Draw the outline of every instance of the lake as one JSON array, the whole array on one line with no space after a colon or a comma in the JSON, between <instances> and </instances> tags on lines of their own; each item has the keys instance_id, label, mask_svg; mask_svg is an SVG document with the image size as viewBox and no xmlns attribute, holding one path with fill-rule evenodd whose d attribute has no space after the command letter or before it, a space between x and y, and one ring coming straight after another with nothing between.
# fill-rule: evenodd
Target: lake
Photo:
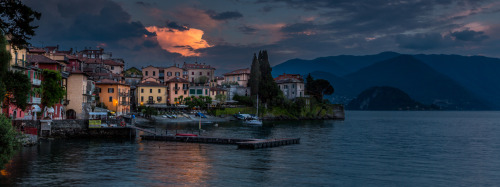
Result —
<instances>
[{"instance_id":1,"label":"lake","mask_svg":"<svg viewBox=\"0 0 500 187\"><path fill-rule=\"evenodd\" d=\"M184 185L191 186L496 186L500 180L500 112L368 112L346 111L346 121L281 121L265 122L262 127L245 126L238 122L220 123L217 127L213 125L203 125L203 135L211 136L247 138L301 138L301 144L254 150L239 150L236 145L225 145L129 140L43 140L37 146L25 148L19 152L5 170L0 171L0 186L146 186ZM199 124L155 124L160 132L167 128L170 133L195 131Z\"/></svg>"}]
</instances>

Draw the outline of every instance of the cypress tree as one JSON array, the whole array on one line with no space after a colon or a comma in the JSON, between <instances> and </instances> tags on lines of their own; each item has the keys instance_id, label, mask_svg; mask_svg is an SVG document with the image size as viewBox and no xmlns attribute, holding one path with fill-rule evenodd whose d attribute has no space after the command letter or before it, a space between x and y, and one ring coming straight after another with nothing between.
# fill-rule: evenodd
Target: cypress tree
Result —
<instances>
[{"instance_id":1,"label":"cypress tree","mask_svg":"<svg viewBox=\"0 0 500 187\"><path fill-rule=\"evenodd\" d=\"M252 96L258 94L259 88L259 83L261 78L260 65L255 53L254 54L253 59L251 67L250 78L248 84L248 85L251 89L251 94Z\"/></svg>"},{"instance_id":2,"label":"cypress tree","mask_svg":"<svg viewBox=\"0 0 500 187\"><path fill-rule=\"evenodd\" d=\"M259 99L261 99L262 103L266 103L266 104L279 94L280 91L272 76L271 71L272 73L272 69L269 62L267 52L265 49L261 54L259 51L259 59L260 67L261 79L259 83Z\"/></svg>"}]
</instances>

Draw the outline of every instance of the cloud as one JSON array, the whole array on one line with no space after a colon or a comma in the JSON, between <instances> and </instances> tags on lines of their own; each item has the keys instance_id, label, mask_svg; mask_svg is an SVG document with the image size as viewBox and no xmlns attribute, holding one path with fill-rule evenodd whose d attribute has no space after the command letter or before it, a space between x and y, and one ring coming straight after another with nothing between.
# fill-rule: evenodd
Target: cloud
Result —
<instances>
[{"instance_id":1,"label":"cloud","mask_svg":"<svg viewBox=\"0 0 500 187\"><path fill-rule=\"evenodd\" d=\"M220 20L220 21L224 20L235 19L242 18L243 16L240 12L234 11L229 11L218 13L214 12L216 11L209 10L205 12L213 19L216 20Z\"/></svg>"},{"instance_id":2,"label":"cloud","mask_svg":"<svg viewBox=\"0 0 500 187\"><path fill-rule=\"evenodd\" d=\"M245 34L253 34L257 32L259 30L255 28L250 26L245 25L238 28L238 30L239 30Z\"/></svg>"},{"instance_id":3,"label":"cloud","mask_svg":"<svg viewBox=\"0 0 500 187\"><path fill-rule=\"evenodd\" d=\"M405 34L397 35L396 38L396 42L400 48L403 48L417 50L426 50L439 48L446 47L450 46L452 41L448 36L443 36L439 33L421 33L417 34L409 35L411 34Z\"/></svg>"},{"instance_id":4,"label":"cloud","mask_svg":"<svg viewBox=\"0 0 500 187\"><path fill-rule=\"evenodd\" d=\"M475 42L484 40L489 38L488 36L483 33L485 32L479 31L479 32L467 29L462 31L457 31L450 33L451 36L458 40L465 41L475 41Z\"/></svg>"},{"instance_id":5,"label":"cloud","mask_svg":"<svg viewBox=\"0 0 500 187\"><path fill-rule=\"evenodd\" d=\"M186 25L182 25L182 26L178 24L175 22L168 22L167 20L167 25L165 25L169 28L174 29L181 31L189 30L189 27Z\"/></svg>"},{"instance_id":6,"label":"cloud","mask_svg":"<svg viewBox=\"0 0 500 187\"><path fill-rule=\"evenodd\" d=\"M178 53L184 56L199 56L202 54L195 50L212 47L206 40L202 39L204 32L201 30L193 28L186 30L180 30L165 28L154 26L150 26L145 28L150 32L156 33L156 38L161 48L169 52L174 53Z\"/></svg>"}]
</instances>

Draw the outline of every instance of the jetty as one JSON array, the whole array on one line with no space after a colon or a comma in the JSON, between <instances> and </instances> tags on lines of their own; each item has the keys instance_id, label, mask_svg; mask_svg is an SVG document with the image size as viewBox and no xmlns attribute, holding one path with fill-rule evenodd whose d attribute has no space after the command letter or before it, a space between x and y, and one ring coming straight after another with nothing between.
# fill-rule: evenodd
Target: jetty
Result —
<instances>
[{"instance_id":1,"label":"jetty","mask_svg":"<svg viewBox=\"0 0 500 187\"><path fill-rule=\"evenodd\" d=\"M141 135L140 137L144 140L169 141L178 142L201 143L222 144L237 145L239 149L255 149L275 147L294 144L300 144L300 138L292 138L270 139L253 139L231 138L205 137L203 136L161 136Z\"/></svg>"}]
</instances>

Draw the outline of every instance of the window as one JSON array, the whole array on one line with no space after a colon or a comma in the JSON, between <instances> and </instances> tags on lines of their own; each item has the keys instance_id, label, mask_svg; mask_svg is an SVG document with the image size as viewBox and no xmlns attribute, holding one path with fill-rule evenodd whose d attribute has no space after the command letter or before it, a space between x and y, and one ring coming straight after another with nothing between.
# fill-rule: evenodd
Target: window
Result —
<instances>
[{"instance_id":1,"label":"window","mask_svg":"<svg viewBox=\"0 0 500 187\"><path fill-rule=\"evenodd\" d=\"M172 76L172 72L167 72L167 76Z\"/></svg>"},{"instance_id":2,"label":"window","mask_svg":"<svg viewBox=\"0 0 500 187\"><path fill-rule=\"evenodd\" d=\"M108 93L114 93L114 88L108 88Z\"/></svg>"},{"instance_id":3,"label":"window","mask_svg":"<svg viewBox=\"0 0 500 187\"><path fill-rule=\"evenodd\" d=\"M202 90L203 89L197 89L196 91L197 93L195 94L201 95L203 93Z\"/></svg>"},{"instance_id":4,"label":"window","mask_svg":"<svg viewBox=\"0 0 500 187\"><path fill-rule=\"evenodd\" d=\"M113 98L111 97L109 97L109 102L112 102L113 100Z\"/></svg>"},{"instance_id":5,"label":"window","mask_svg":"<svg viewBox=\"0 0 500 187\"><path fill-rule=\"evenodd\" d=\"M194 72L192 72L192 75L194 75Z\"/></svg>"},{"instance_id":6,"label":"window","mask_svg":"<svg viewBox=\"0 0 500 187\"><path fill-rule=\"evenodd\" d=\"M194 82L194 78L192 78L192 82Z\"/></svg>"},{"instance_id":7,"label":"window","mask_svg":"<svg viewBox=\"0 0 500 187\"><path fill-rule=\"evenodd\" d=\"M148 71L145 71L145 75L148 76Z\"/></svg>"},{"instance_id":8,"label":"window","mask_svg":"<svg viewBox=\"0 0 500 187\"><path fill-rule=\"evenodd\" d=\"M195 93L195 89L190 89L190 95L194 95Z\"/></svg>"},{"instance_id":9,"label":"window","mask_svg":"<svg viewBox=\"0 0 500 187\"><path fill-rule=\"evenodd\" d=\"M153 96L149 96L148 99L149 101L153 101Z\"/></svg>"},{"instance_id":10,"label":"window","mask_svg":"<svg viewBox=\"0 0 500 187\"><path fill-rule=\"evenodd\" d=\"M155 71L152 72L153 74L154 77L156 74L156 72Z\"/></svg>"},{"instance_id":11,"label":"window","mask_svg":"<svg viewBox=\"0 0 500 187\"><path fill-rule=\"evenodd\" d=\"M144 93L144 89L142 87L141 89L141 93Z\"/></svg>"},{"instance_id":12,"label":"window","mask_svg":"<svg viewBox=\"0 0 500 187\"><path fill-rule=\"evenodd\" d=\"M158 95L157 100L159 103L162 99L162 97L160 96L159 97Z\"/></svg>"},{"instance_id":13,"label":"window","mask_svg":"<svg viewBox=\"0 0 500 187\"><path fill-rule=\"evenodd\" d=\"M180 76L180 72L175 72L175 76Z\"/></svg>"},{"instance_id":14,"label":"window","mask_svg":"<svg viewBox=\"0 0 500 187\"><path fill-rule=\"evenodd\" d=\"M208 89L205 89L205 95L208 95Z\"/></svg>"},{"instance_id":15,"label":"window","mask_svg":"<svg viewBox=\"0 0 500 187\"><path fill-rule=\"evenodd\" d=\"M141 98L141 102L144 101L144 97L142 95Z\"/></svg>"},{"instance_id":16,"label":"window","mask_svg":"<svg viewBox=\"0 0 500 187\"><path fill-rule=\"evenodd\" d=\"M158 89L158 93L161 93L161 89Z\"/></svg>"},{"instance_id":17,"label":"window","mask_svg":"<svg viewBox=\"0 0 500 187\"><path fill-rule=\"evenodd\" d=\"M207 75L210 75L210 72L207 72Z\"/></svg>"},{"instance_id":18,"label":"window","mask_svg":"<svg viewBox=\"0 0 500 187\"><path fill-rule=\"evenodd\" d=\"M240 81L240 77L237 77L237 80Z\"/></svg>"},{"instance_id":19,"label":"window","mask_svg":"<svg viewBox=\"0 0 500 187\"><path fill-rule=\"evenodd\" d=\"M186 89L185 91L184 89L184 95L188 94L187 93Z\"/></svg>"},{"instance_id":20,"label":"window","mask_svg":"<svg viewBox=\"0 0 500 187\"><path fill-rule=\"evenodd\" d=\"M199 75L202 75L202 72L199 72Z\"/></svg>"},{"instance_id":21,"label":"window","mask_svg":"<svg viewBox=\"0 0 500 187\"><path fill-rule=\"evenodd\" d=\"M101 88L98 88L98 92L101 93Z\"/></svg>"},{"instance_id":22,"label":"window","mask_svg":"<svg viewBox=\"0 0 500 187\"><path fill-rule=\"evenodd\" d=\"M178 94L178 91L175 91L175 94Z\"/></svg>"},{"instance_id":23,"label":"window","mask_svg":"<svg viewBox=\"0 0 500 187\"><path fill-rule=\"evenodd\" d=\"M150 93L152 93L152 89L150 89Z\"/></svg>"},{"instance_id":24,"label":"window","mask_svg":"<svg viewBox=\"0 0 500 187\"><path fill-rule=\"evenodd\" d=\"M292 88L295 88L295 86L296 85L292 84Z\"/></svg>"},{"instance_id":25,"label":"window","mask_svg":"<svg viewBox=\"0 0 500 187\"><path fill-rule=\"evenodd\" d=\"M114 66L111 66L111 70L114 70Z\"/></svg>"}]
</instances>

